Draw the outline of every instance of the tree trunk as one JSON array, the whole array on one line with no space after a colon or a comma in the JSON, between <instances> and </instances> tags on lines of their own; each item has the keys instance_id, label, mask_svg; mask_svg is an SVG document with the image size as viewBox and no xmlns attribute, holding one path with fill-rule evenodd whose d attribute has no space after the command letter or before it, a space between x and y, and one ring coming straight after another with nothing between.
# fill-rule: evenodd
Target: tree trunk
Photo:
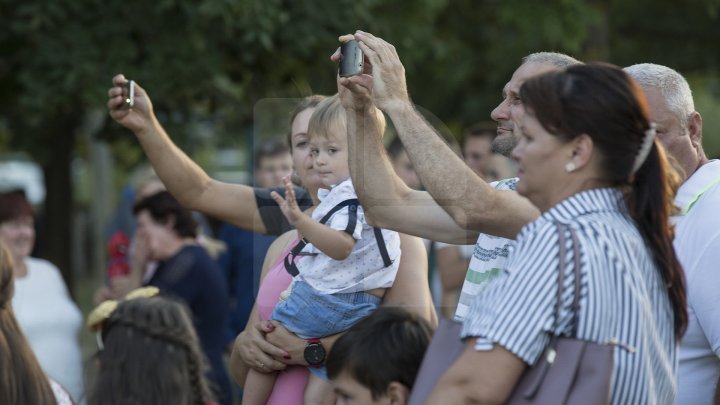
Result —
<instances>
[{"instance_id":1,"label":"tree trunk","mask_svg":"<svg viewBox=\"0 0 720 405\"><path fill-rule=\"evenodd\" d=\"M51 135L44 137L48 142L47 146L51 153L47 155L43 168L45 177L46 197L44 208L43 233L41 237L44 241L40 255L58 266L72 295L73 292L73 272L71 257L72 222L73 212L73 189L71 179L71 166L78 123L71 113L67 116L61 117L48 126Z\"/></svg>"}]
</instances>

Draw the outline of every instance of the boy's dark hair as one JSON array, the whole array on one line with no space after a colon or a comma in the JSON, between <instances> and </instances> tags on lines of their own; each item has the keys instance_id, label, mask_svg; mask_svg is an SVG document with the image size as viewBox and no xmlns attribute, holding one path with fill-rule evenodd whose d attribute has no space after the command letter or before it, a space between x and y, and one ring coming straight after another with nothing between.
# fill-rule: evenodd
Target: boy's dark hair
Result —
<instances>
[{"instance_id":1,"label":"boy's dark hair","mask_svg":"<svg viewBox=\"0 0 720 405\"><path fill-rule=\"evenodd\" d=\"M480 137L488 137L492 141L496 136L497 128L497 124L484 122L480 122L474 124L468 128L463 132L463 143L467 141L469 138Z\"/></svg>"},{"instance_id":2,"label":"boy's dark hair","mask_svg":"<svg viewBox=\"0 0 720 405\"><path fill-rule=\"evenodd\" d=\"M145 198L137 202L133 208L133 213L137 216L142 210L147 210L154 221L162 224L166 224L172 219L174 222L173 229L179 237L186 237L195 238L197 234L198 225L192 216L191 211L185 208L167 191L162 191Z\"/></svg>"},{"instance_id":3,"label":"boy's dark hair","mask_svg":"<svg viewBox=\"0 0 720 405\"><path fill-rule=\"evenodd\" d=\"M386 392L390 382L399 382L411 390L420 367L425 352L433 334L432 328L426 320L401 308L393 307L382 307L353 326L334 344L326 363L329 378L334 379L344 371L362 385L369 389L374 400L381 398Z\"/></svg>"},{"instance_id":4,"label":"boy's dark hair","mask_svg":"<svg viewBox=\"0 0 720 405\"><path fill-rule=\"evenodd\" d=\"M254 159L255 168L258 169L263 159L267 158L271 158L284 155L290 155L290 148L288 144L282 140L278 139L269 139L259 144L255 150Z\"/></svg>"}]
</instances>

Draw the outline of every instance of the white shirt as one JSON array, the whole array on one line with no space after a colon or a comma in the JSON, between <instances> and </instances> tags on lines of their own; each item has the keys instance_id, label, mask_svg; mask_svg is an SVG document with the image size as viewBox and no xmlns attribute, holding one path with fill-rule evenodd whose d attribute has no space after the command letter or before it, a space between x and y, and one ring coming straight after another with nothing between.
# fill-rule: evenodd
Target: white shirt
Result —
<instances>
[{"instance_id":1,"label":"white shirt","mask_svg":"<svg viewBox=\"0 0 720 405\"><path fill-rule=\"evenodd\" d=\"M455 321L463 321L475 297L485 288L489 281L505 269L507 259L511 248L515 242L509 239L486 234L480 234L473 251L468 270L461 292L455 315ZM496 190L512 191L516 190L517 178L512 178L490 183Z\"/></svg>"},{"instance_id":2,"label":"white shirt","mask_svg":"<svg viewBox=\"0 0 720 405\"><path fill-rule=\"evenodd\" d=\"M25 277L15 279L15 293L12 300L12 307L19 324L43 370L50 378L65 387L76 401L84 397L81 350L79 344L79 332L82 325L82 315L78 308L70 298L65 284L57 267L45 260L29 257L24 260L28 271Z\"/></svg>"},{"instance_id":3,"label":"white shirt","mask_svg":"<svg viewBox=\"0 0 720 405\"><path fill-rule=\"evenodd\" d=\"M686 214L675 217L676 233L674 244L678 258L686 273L689 321L687 331L681 342L679 355L678 392L678 404L712 404L720 371L720 296L719 288L720 284L720 161L712 160L699 168L679 189L675 202L684 211L691 202L695 201Z\"/></svg>"},{"instance_id":4,"label":"white shirt","mask_svg":"<svg viewBox=\"0 0 720 405\"><path fill-rule=\"evenodd\" d=\"M357 206L356 220L351 232L356 242L351 253L345 260L339 261L332 259L310 243L302 250L315 256L301 256L296 262L300 277L318 291L329 294L366 291L378 288L388 288L392 286L400 262L400 242L399 233L383 229L382 233L392 265L385 267L374 234L373 228L367 224L362 207ZM352 182L348 179L329 190L321 189L318 192L320 203L311 216L317 222L334 207L343 201L357 198ZM334 214L324 225L336 230L345 231L348 226L350 215L349 207L344 207Z\"/></svg>"}]
</instances>

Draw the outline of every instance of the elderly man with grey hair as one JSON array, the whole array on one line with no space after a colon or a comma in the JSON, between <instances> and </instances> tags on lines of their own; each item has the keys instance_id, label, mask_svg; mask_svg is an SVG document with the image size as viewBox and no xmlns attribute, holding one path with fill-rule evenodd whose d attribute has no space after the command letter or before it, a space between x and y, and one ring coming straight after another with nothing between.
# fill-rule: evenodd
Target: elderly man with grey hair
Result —
<instances>
[{"instance_id":1,"label":"elderly man with grey hair","mask_svg":"<svg viewBox=\"0 0 720 405\"><path fill-rule=\"evenodd\" d=\"M720 373L720 304L718 263L720 263L720 216L716 215L720 203L720 160L708 160L702 146L702 117L695 109L691 90L683 76L668 67L648 63L629 66L625 70L644 90L650 108L651 120L657 124L657 138L682 169L683 182L674 201L682 212L675 217L676 233L674 244L676 252L686 274L689 323L686 333L680 345L678 381L678 404L712 404L714 395L716 403L720 403L720 392L717 387Z\"/></svg>"}]
</instances>

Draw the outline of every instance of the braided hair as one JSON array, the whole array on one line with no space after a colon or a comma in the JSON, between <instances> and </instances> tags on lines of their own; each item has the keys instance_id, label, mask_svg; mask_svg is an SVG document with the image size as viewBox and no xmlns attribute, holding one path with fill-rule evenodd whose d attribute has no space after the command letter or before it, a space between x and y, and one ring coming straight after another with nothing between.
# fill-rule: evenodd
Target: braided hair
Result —
<instances>
[{"instance_id":1,"label":"braided hair","mask_svg":"<svg viewBox=\"0 0 720 405\"><path fill-rule=\"evenodd\" d=\"M159 297L137 298L120 302L109 318L102 325L103 349L99 356L100 365L96 382L89 396L89 405L151 404L165 403L183 405L201 405L213 400L205 373L207 369L192 322L184 305L171 299Z\"/></svg>"}]
</instances>

